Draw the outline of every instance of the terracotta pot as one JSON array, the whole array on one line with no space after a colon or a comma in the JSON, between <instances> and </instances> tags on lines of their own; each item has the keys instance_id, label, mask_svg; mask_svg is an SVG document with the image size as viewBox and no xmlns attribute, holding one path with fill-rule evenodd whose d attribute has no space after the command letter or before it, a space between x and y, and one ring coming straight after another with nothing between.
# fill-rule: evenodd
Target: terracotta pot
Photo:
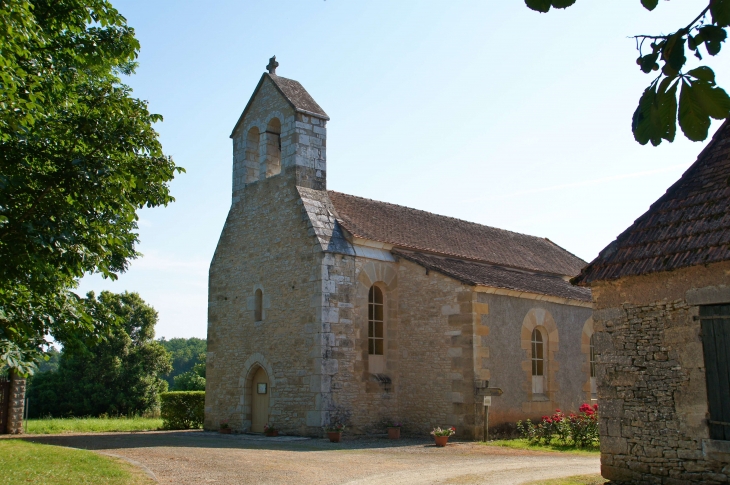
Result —
<instances>
[{"instance_id":1,"label":"terracotta pot","mask_svg":"<svg viewBox=\"0 0 730 485\"><path fill-rule=\"evenodd\" d=\"M343 432L327 432L328 437L331 442L335 443L339 443L341 439L342 433Z\"/></svg>"},{"instance_id":2,"label":"terracotta pot","mask_svg":"<svg viewBox=\"0 0 730 485\"><path fill-rule=\"evenodd\" d=\"M220 428L219 431L220 433L225 434L231 434L232 430L231 428Z\"/></svg>"},{"instance_id":3,"label":"terracotta pot","mask_svg":"<svg viewBox=\"0 0 730 485\"><path fill-rule=\"evenodd\" d=\"M278 436L278 430L272 430L274 431L269 431L265 432L265 435L268 437L274 437Z\"/></svg>"},{"instance_id":4,"label":"terracotta pot","mask_svg":"<svg viewBox=\"0 0 730 485\"><path fill-rule=\"evenodd\" d=\"M434 436L435 443L437 447L442 447L446 446L447 442L448 442L449 436Z\"/></svg>"},{"instance_id":5,"label":"terracotta pot","mask_svg":"<svg viewBox=\"0 0 730 485\"><path fill-rule=\"evenodd\" d=\"M401 428L399 427L389 427L387 428L388 434L388 438L391 439L398 439L400 438L400 434Z\"/></svg>"}]
</instances>

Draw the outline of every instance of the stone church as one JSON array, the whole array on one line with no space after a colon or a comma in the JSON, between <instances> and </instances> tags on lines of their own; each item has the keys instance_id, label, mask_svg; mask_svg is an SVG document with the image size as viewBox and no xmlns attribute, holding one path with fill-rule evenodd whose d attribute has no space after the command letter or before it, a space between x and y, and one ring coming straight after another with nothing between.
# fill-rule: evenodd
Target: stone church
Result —
<instances>
[{"instance_id":1,"label":"stone church","mask_svg":"<svg viewBox=\"0 0 730 485\"><path fill-rule=\"evenodd\" d=\"M383 432L386 421L402 421L406 433L426 434L435 426L456 426L458 437L481 437L485 410L481 395L485 387L502 389L503 395L491 398L490 425L539 417L558 408L569 412L595 397L590 289L572 286L569 281L587 263L545 238L525 235L327 189L326 130L329 117L299 82L276 75L276 59L272 59L233 129L233 167L231 207L210 266L207 375L205 428L215 430L223 419L236 431L261 432L268 422L287 434L318 435L322 425L338 420L347 422L351 433Z\"/></svg>"}]
</instances>

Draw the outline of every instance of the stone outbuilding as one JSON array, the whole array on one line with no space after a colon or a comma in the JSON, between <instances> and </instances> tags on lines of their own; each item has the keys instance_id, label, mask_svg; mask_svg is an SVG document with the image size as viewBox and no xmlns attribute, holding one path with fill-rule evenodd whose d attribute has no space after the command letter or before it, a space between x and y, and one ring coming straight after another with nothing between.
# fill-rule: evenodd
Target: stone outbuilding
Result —
<instances>
[{"instance_id":1,"label":"stone outbuilding","mask_svg":"<svg viewBox=\"0 0 730 485\"><path fill-rule=\"evenodd\" d=\"M601 465L603 477L620 482L641 484L728 483L730 479L730 122L725 121L696 161L672 187L580 273L574 282L592 289L601 437Z\"/></svg>"},{"instance_id":2,"label":"stone outbuilding","mask_svg":"<svg viewBox=\"0 0 730 485\"><path fill-rule=\"evenodd\" d=\"M320 435L322 425L345 420L354 433L383 432L386 421L404 421L408 433L429 433L434 426L455 426L459 437L481 437L484 414L482 394L486 386L502 388L503 396L493 398L489 421L494 424L541 416L556 409L573 410L592 398L591 355L591 291L569 283L586 263L548 239L507 231L400 206L326 190L326 125L330 118L298 82L278 76L271 61L233 130L233 173L232 204L210 267L207 375L205 427L213 430L225 419L235 431L261 432L266 422L289 434Z\"/></svg>"}]
</instances>

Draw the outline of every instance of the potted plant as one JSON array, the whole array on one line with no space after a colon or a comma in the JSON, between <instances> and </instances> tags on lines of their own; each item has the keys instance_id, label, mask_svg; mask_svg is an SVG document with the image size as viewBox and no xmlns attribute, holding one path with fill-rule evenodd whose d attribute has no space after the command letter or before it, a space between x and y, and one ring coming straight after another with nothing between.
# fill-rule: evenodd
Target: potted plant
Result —
<instances>
[{"instance_id":1,"label":"potted plant","mask_svg":"<svg viewBox=\"0 0 730 485\"><path fill-rule=\"evenodd\" d=\"M343 423L335 422L330 424L323 427L323 429L327 434L330 441L334 443L339 443L341 439L342 433L346 427Z\"/></svg>"},{"instance_id":2,"label":"potted plant","mask_svg":"<svg viewBox=\"0 0 730 485\"><path fill-rule=\"evenodd\" d=\"M387 424L388 438L391 439L399 439L402 425L402 423L398 422L391 422Z\"/></svg>"},{"instance_id":3,"label":"potted plant","mask_svg":"<svg viewBox=\"0 0 730 485\"><path fill-rule=\"evenodd\" d=\"M220 421L219 426L219 432L223 434L229 434L233 431L232 430L229 426L229 421L226 419Z\"/></svg>"},{"instance_id":4,"label":"potted plant","mask_svg":"<svg viewBox=\"0 0 730 485\"><path fill-rule=\"evenodd\" d=\"M264 427L264 434L268 437L274 437L278 436L278 428L277 430L273 424L271 424L267 423Z\"/></svg>"},{"instance_id":5,"label":"potted plant","mask_svg":"<svg viewBox=\"0 0 730 485\"><path fill-rule=\"evenodd\" d=\"M431 433L434 437L435 443L437 447L444 447L447 443L449 437L453 435L456 431L455 427L445 428L435 427Z\"/></svg>"}]
</instances>

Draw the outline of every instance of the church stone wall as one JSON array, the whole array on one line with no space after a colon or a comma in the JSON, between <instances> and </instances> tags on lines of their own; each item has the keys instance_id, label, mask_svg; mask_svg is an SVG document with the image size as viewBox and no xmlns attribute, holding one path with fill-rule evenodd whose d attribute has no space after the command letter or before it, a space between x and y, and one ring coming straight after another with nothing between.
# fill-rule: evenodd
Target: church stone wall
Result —
<instances>
[{"instance_id":1,"label":"church stone wall","mask_svg":"<svg viewBox=\"0 0 730 485\"><path fill-rule=\"evenodd\" d=\"M307 225L291 174L288 170L279 175L247 186L241 200L232 206L210 268L207 382L205 428L216 429L221 420L228 419L232 428L237 431L249 430L251 417L249 381L258 365L268 370L271 384L270 420L284 431L310 435L306 417L317 410L320 393L314 377L321 366L318 360L321 345L320 318L321 307L317 300L321 282L320 268L321 254L313 250L314 239L307 232ZM254 293L257 288L263 290L263 321L254 321Z\"/></svg>"},{"instance_id":2,"label":"church stone wall","mask_svg":"<svg viewBox=\"0 0 730 485\"><path fill-rule=\"evenodd\" d=\"M407 433L428 434L434 426L455 426L459 437L473 438L474 414L473 410L472 323L472 288L435 272L426 273L425 269L408 261L385 261L334 254L324 256L323 273L328 279L322 286L331 290L327 295L324 313L331 322L327 327L331 332L329 355L337 361L336 370L328 380L331 389L330 412L323 415L323 419L346 419L355 433L384 433L387 421L403 421ZM385 346L382 371L372 372L368 350L368 293L371 285L378 285L383 292L385 304Z\"/></svg>"},{"instance_id":3,"label":"church stone wall","mask_svg":"<svg viewBox=\"0 0 730 485\"><path fill-rule=\"evenodd\" d=\"M706 421L708 415L704 357L700 332L699 305L730 302L730 289L727 285L730 263L725 262L654 274L624 278L614 281L596 283L592 288L595 305L594 320L598 366L598 393L600 408L601 457L602 476L620 483L646 484L727 483L730 479L730 445L725 441L710 440Z\"/></svg>"},{"instance_id":4,"label":"church stone wall","mask_svg":"<svg viewBox=\"0 0 730 485\"><path fill-rule=\"evenodd\" d=\"M433 271L428 272L422 267L401 258L398 270L399 290L399 362L400 378L398 389L400 407L398 418L403 419L409 427L408 431L426 435L434 427L454 426L457 430L457 437L469 439L474 437L475 418L474 413L473 324L473 288Z\"/></svg>"},{"instance_id":5,"label":"church stone wall","mask_svg":"<svg viewBox=\"0 0 730 485\"><path fill-rule=\"evenodd\" d=\"M584 326L591 317L592 309L586 306L577 306L502 295L477 292L476 301L488 306L487 311L479 316L475 326L483 329L476 342L477 360L475 364L478 373L486 371L480 378L489 381L489 386L501 388L505 394L493 398L490 410L490 426L528 419L538 419L559 409L565 412L577 411L581 403L590 402L590 396L584 390L585 383L590 384L590 377L588 349L581 346ZM530 341L532 331L536 326L542 326L550 333L549 340L546 344L547 356L548 385L544 396L532 396L531 355Z\"/></svg>"}]
</instances>

